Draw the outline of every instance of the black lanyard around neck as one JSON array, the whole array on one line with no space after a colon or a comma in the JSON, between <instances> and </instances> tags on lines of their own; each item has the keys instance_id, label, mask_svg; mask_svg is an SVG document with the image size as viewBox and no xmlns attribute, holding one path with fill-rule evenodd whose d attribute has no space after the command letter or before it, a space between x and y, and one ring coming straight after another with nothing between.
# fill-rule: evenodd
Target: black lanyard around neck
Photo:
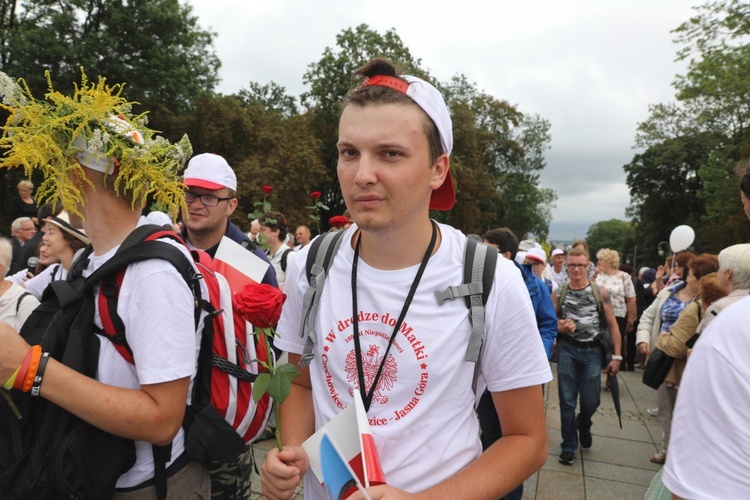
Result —
<instances>
[{"instance_id":1,"label":"black lanyard around neck","mask_svg":"<svg viewBox=\"0 0 750 500\"><path fill-rule=\"evenodd\" d=\"M361 238L360 233L355 248L351 278L353 315L352 319L356 361L358 374L359 388L366 412L368 411L388 354L407 312L422 276L436 244L437 230L435 222L431 220L432 226L432 234L430 242L410 289L399 317L397 321L385 352L382 358L376 374L368 392L365 386L365 379L359 335L358 320L357 289L357 271Z\"/></svg>"}]
</instances>

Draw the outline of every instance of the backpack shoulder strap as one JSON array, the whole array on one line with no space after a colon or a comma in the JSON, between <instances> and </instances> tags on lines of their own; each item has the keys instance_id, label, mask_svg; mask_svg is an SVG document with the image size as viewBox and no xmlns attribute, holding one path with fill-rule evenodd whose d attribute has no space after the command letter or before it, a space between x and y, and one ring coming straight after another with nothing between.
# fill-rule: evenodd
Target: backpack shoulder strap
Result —
<instances>
[{"instance_id":1,"label":"backpack shoulder strap","mask_svg":"<svg viewBox=\"0 0 750 500\"><path fill-rule=\"evenodd\" d=\"M592 288L592 292L596 301L597 305L597 309L598 309L600 313L603 313L602 302L600 290L599 286L594 281L590 281L590 284Z\"/></svg>"},{"instance_id":2,"label":"backpack shoulder strap","mask_svg":"<svg viewBox=\"0 0 750 500\"><path fill-rule=\"evenodd\" d=\"M466 355L466 361L477 362L483 341L484 325L484 309L492 287L496 266L498 253L493 249L470 238L466 238L463 269L464 273L464 284L468 286L468 294L465 298L467 306L470 310L470 320L472 324L472 333Z\"/></svg>"},{"instance_id":3,"label":"backpack shoulder strap","mask_svg":"<svg viewBox=\"0 0 750 500\"><path fill-rule=\"evenodd\" d=\"M23 294L18 297L16 304L15 312L17 316L18 315L20 308L20 306L22 302L25 297L31 295L29 292L24 292Z\"/></svg>"},{"instance_id":4,"label":"backpack shoulder strap","mask_svg":"<svg viewBox=\"0 0 750 500\"><path fill-rule=\"evenodd\" d=\"M300 337L304 338L307 332L307 338L300 363L303 367L308 365L314 356L313 347L316 340L315 327L320 299L325 283L328 271L342 242L344 230L322 234L311 243L306 262L306 275L309 286L303 297L302 311L300 329Z\"/></svg>"},{"instance_id":5,"label":"backpack shoulder strap","mask_svg":"<svg viewBox=\"0 0 750 500\"><path fill-rule=\"evenodd\" d=\"M293 251L292 249L288 248L282 253L282 255L280 261L280 265L283 272L286 272L287 268L287 266L288 254Z\"/></svg>"},{"instance_id":6,"label":"backpack shoulder strap","mask_svg":"<svg viewBox=\"0 0 750 500\"><path fill-rule=\"evenodd\" d=\"M239 244L248 250L252 252L254 252L258 247L257 243L256 243L249 239L245 239Z\"/></svg>"},{"instance_id":7,"label":"backpack shoulder strap","mask_svg":"<svg viewBox=\"0 0 750 500\"><path fill-rule=\"evenodd\" d=\"M563 305L564 301L569 289L569 284L566 280L560 287L558 294L558 303L557 314L558 318L562 318L563 310Z\"/></svg>"},{"instance_id":8,"label":"backpack shoulder strap","mask_svg":"<svg viewBox=\"0 0 750 500\"><path fill-rule=\"evenodd\" d=\"M117 311L119 294L127 266L133 263L145 260L158 258L170 262L186 282L198 303L202 301L199 281L201 277L196 271L187 256L177 248L165 243L157 243L157 239L166 238L182 241L175 233L156 226L140 226L125 240L113 257L86 279L85 287L89 289L97 283L101 283L98 301L102 329L95 328L96 332L103 335L112 342L117 350L128 363L133 363L132 352L127 344L124 324ZM196 308L195 321L199 321L201 311Z\"/></svg>"},{"instance_id":9,"label":"backpack shoulder strap","mask_svg":"<svg viewBox=\"0 0 750 500\"><path fill-rule=\"evenodd\" d=\"M472 384L472 390L476 392L480 370L480 356L485 326L485 307L493 284L498 256L498 252L486 245L480 244L473 239L467 238L466 243L464 261L464 283L482 283L481 296L475 293L465 298L470 311L470 318L472 326L472 332L466 354L466 360L475 363Z\"/></svg>"},{"instance_id":10,"label":"backpack shoulder strap","mask_svg":"<svg viewBox=\"0 0 750 500\"><path fill-rule=\"evenodd\" d=\"M439 305L443 304L445 300L452 300L463 296L470 311L469 318L472 326L472 330L466 352L466 361L475 363L474 375L472 385L475 391L478 382L480 353L483 344L485 325L485 306L489 296L494 278L498 255L495 249L479 243L472 239L466 238L464 251L463 272L463 284L456 286L450 286L445 290L435 292Z\"/></svg>"}]
</instances>

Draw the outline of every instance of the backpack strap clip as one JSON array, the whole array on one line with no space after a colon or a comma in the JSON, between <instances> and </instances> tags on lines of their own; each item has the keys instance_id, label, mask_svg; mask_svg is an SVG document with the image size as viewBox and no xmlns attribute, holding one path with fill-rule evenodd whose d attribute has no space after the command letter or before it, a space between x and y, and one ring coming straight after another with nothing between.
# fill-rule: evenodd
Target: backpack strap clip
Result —
<instances>
[{"instance_id":1,"label":"backpack strap clip","mask_svg":"<svg viewBox=\"0 0 750 500\"><path fill-rule=\"evenodd\" d=\"M474 295L481 295L483 292L483 286L481 282L477 283L471 283L454 286L450 286L445 290L435 292L439 305L441 305L447 300L452 300L460 297L464 297Z\"/></svg>"},{"instance_id":2,"label":"backpack strap clip","mask_svg":"<svg viewBox=\"0 0 750 500\"><path fill-rule=\"evenodd\" d=\"M442 305L445 301L463 297L469 309L469 318L472 326L472 330L466 352L465 360L474 364L474 373L472 387L476 391L479 375L479 359L484 339L485 319L485 307L493 282L498 254L494 249L467 237L464 251L463 284L449 287L445 290L435 292L439 304Z\"/></svg>"}]
</instances>

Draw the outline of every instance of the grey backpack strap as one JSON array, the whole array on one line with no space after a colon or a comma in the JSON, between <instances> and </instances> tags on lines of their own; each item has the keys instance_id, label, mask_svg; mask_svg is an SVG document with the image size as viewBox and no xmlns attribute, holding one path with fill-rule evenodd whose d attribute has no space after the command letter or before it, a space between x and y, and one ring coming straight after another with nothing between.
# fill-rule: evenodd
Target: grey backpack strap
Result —
<instances>
[{"instance_id":1,"label":"grey backpack strap","mask_svg":"<svg viewBox=\"0 0 750 500\"><path fill-rule=\"evenodd\" d=\"M484 304L482 300L484 287L483 278L488 249L486 245L478 245L476 241L467 238L464 259L464 281L469 283L470 294L467 298L467 305L470 309L470 318L472 325L472 332L466 354L466 361L477 363L483 342L484 326Z\"/></svg>"},{"instance_id":2,"label":"grey backpack strap","mask_svg":"<svg viewBox=\"0 0 750 500\"><path fill-rule=\"evenodd\" d=\"M303 299L300 332L300 338L307 337L300 363L301 367L309 365L314 356L313 349L316 338L315 330L320 298L322 294L328 272L338 249L341 244L344 231L330 232L316 238L312 243L307 257L306 268L306 274L309 286L305 293Z\"/></svg>"},{"instance_id":3,"label":"grey backpack strap","mask_svg":"<svg viewBox=\"0 0 750 500\"><path fill-rule=\"evenodd\" d=\"M435 292L439 303L461 297L465 298L467 306L470 310L470 319L472 327L472 331L466 353L466 361L475 363L473 387L476 388L479 371L479 358L483 341L485 322L485 307L493 282L498 255L495 249L467 238L465 246L463 271L464 271L463 284L449 287L445 290Z\"/></svg>"}]
</instances>

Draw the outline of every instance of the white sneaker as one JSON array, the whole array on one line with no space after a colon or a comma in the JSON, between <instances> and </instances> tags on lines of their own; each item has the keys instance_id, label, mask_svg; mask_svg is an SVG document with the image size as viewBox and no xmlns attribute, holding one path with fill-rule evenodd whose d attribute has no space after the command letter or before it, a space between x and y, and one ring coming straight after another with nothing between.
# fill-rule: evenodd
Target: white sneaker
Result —
<instances>
[{"instance_id":1,"label":"white sneaker","mask_svg":"<svg viewBox=\"0 0 750 500\"><path fill-rule=\"evenodd\" d=\"M658 413L658 408L650 408L646 410L649 415L656 417Z\"/></svg>"}]
</instances>

